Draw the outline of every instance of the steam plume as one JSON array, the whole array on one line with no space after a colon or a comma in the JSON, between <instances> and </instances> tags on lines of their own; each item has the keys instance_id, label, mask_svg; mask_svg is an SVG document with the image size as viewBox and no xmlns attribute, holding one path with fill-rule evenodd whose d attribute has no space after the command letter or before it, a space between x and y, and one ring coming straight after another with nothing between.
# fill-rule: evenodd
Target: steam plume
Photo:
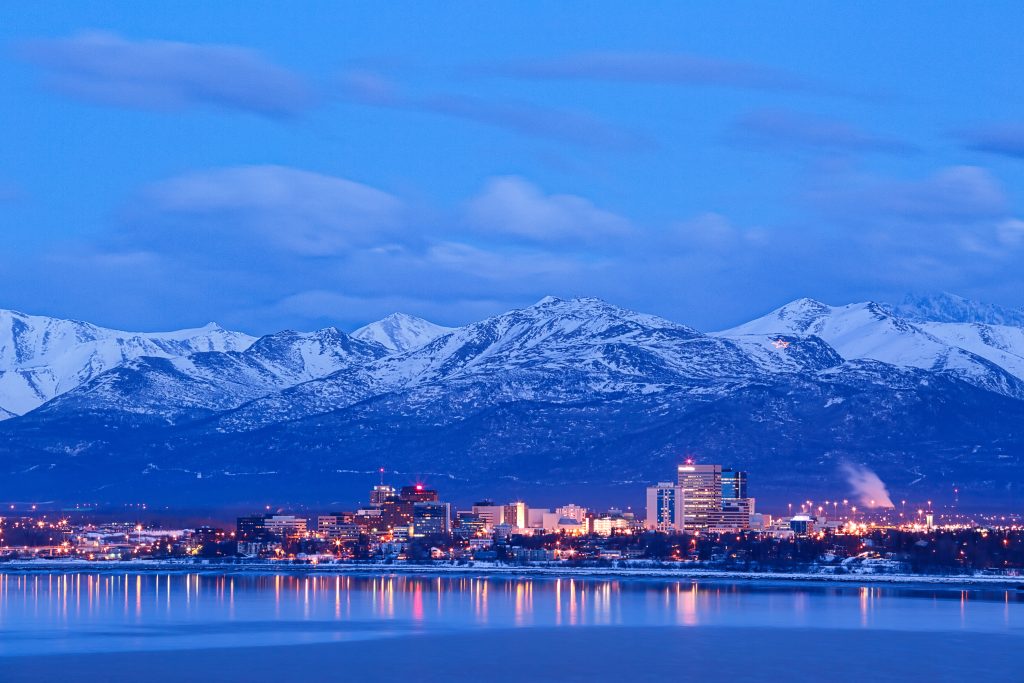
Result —
<instances>
[{"instance_id":1,"label":"steam plume","mask_svg":"<svg viewBox=\"0 0 1024 683\"><path fill-rule=\"evenodd\" d=\"M859 502L866 507L877 507L890 508L895 507L884 483L872 470L865 467L845 463L840 466L843 473L855 496L859 497Z\"/></svg>"}]
</instances>

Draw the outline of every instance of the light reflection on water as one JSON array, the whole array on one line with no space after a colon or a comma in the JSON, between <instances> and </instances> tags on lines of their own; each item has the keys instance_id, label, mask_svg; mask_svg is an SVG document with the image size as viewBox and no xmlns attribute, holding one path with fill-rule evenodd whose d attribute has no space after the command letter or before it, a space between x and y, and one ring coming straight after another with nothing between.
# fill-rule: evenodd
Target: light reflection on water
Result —
<instances>
[{"instance_id":1,"label":"light reflection on water","mask_svg":"<svg viewBox=\"0 0 1024 683\"><path fill-rule=\"evenodd\" d=\"M476 628L506 628L598 626L640 626L829 628L993 632L1021 635L1024 625L1024 598L1015 591L975 591L815 585L700 583L689 581L453 576L250 574L56 573L0 574L0 655L145 649L167 649L341 641L430 632L453 632Z\"/></svg>"}]
</instances>

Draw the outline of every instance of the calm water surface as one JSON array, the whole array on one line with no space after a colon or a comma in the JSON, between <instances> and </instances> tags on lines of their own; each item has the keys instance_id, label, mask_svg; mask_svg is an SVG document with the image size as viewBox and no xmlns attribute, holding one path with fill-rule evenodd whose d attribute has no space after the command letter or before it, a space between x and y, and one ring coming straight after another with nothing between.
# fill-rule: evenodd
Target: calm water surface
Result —
<instances>
[{"instance_id":1,"label":"calm water surface","mask_svg":"<svg viewBox=\"0 0 1024 683\"><path fill-rule=\"evenodd\" d=\"M1024 593L1009 591L743 583L737 584L682 581L553 578L382 576L106 573L0 573L0 657L84 653L107 653L342 642L416 635L456 634L479 630L600 627L770 628L774 629L883 631L1024 636Z\"/></svg>"}]
</instances>

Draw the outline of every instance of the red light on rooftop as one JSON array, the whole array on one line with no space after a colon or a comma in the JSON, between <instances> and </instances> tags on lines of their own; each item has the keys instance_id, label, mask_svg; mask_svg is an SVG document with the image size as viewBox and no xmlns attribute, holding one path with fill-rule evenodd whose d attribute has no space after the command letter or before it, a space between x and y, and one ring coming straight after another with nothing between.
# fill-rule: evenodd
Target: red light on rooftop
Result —
<instances>
[{"instance_id":1,"label":"red light on rooftop","mask_svg":"<svg viewBox=\"0 0 1024 683\"><path fill-rule=\"evenodd\" d=\"M423 485L421 484L416 484L415 487L417 491L421 490L423 489Z\"/></svg>"}]
</instances>

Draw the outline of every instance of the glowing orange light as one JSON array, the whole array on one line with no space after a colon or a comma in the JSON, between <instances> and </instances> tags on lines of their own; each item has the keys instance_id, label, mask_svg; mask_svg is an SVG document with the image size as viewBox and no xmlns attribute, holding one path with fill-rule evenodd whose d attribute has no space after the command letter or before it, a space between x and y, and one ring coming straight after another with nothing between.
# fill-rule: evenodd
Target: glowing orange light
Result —
<instances>
[{"instance_id":1,"label":"glowing orange light","mask_svg":"<svg viewBox=\"0 0 1024 683\"><path fill-rule=\"evenodd\" d=\"M773 341L772 345L777 349L783 350L789 348L790 342L780 338Z\"/></svg>"}]
</instances>

